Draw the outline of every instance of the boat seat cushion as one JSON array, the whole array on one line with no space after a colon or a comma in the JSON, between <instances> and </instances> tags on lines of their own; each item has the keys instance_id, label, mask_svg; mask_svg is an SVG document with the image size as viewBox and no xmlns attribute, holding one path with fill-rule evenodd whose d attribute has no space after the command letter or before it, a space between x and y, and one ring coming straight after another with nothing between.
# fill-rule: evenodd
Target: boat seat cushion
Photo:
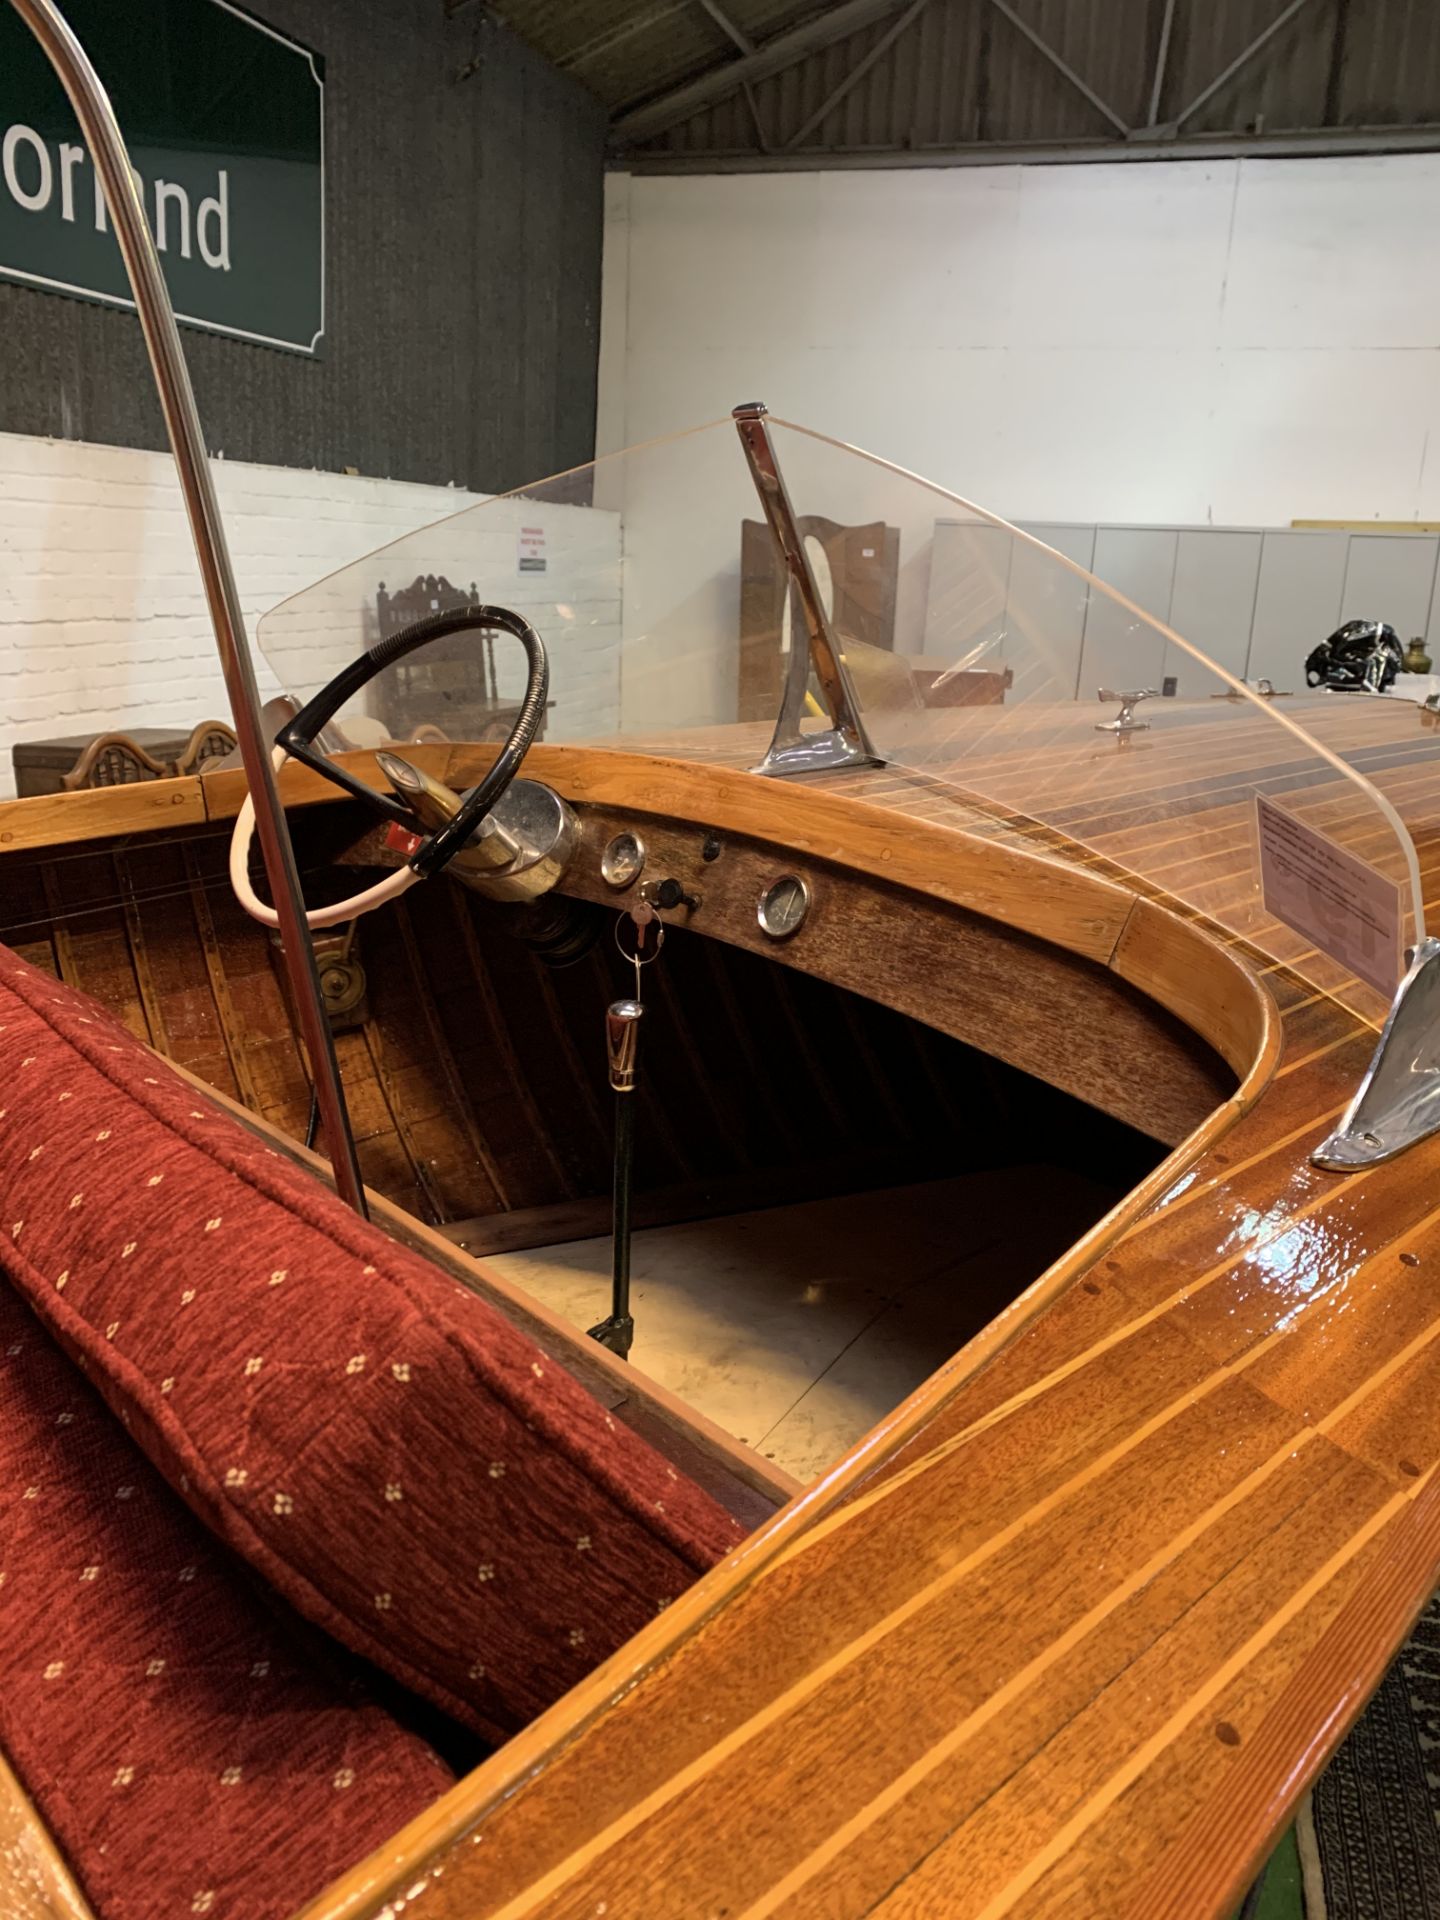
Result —
<instances>
[{"instance_id":1,"label":"boat seat cushion","mask_svg":"<svg viewBox=\"0 0 1440 1920\"><path fill-rule=\"evenodd\" d=\"M7 1170L0 1266L130 1425L135 1438L199 1515L308 1619L493 1742L503 1740L561 1695L740 1539L737 1523L487 1303L353 1214L313 1179L239 1126L91 1003L0 948L0 1162Z\"/></svg>"},{"instance_id":2,"label":"boat seat cushion","mask_svg":"<svg viewBox=\"0 0 1440 1920\"><path fill-rule=\"evenodd\" d=\"M93 1908L105 1920L284 1920L446 1790L454 1775L424 1741L398 1723L367 1691L358 1662L299 1620L221 1547L176 1496L18 1296L0 1284L0 1747Z\"/></svg>"}]
</instances>

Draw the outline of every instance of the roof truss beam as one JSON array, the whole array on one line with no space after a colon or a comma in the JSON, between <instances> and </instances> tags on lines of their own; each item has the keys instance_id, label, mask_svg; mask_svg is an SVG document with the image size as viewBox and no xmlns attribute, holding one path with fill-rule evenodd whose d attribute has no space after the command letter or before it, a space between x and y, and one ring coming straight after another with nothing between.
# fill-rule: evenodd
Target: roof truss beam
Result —
<instances>
[{"instance_id":1,"label":"roof truss beam","mask_svg":"<svg viewBox=\"0 0 1440 1920\"><path fill-rule=\"evenodd\" d=\"M991 4L1062 76L1076 90L1123 136L1128 136L1131 130L1127 124L1050 45L1041 35L1018 15L1006 0L989 0Z\"/></svg>"},{"instance_id":2,"label":"roof truss beam","mask_svg":"<svg viewBox=\"0 0 1440 1920\"><path fill-rule=\"evenodd\" d=\"M813 19L712 68L691 81L614 118L610 129L617 144L629 146L651 138L745 85L761 80L899 10L902 0L843 0Z\"/></svg>"},{"instance_id":3,"label":"roof truss beam","mask_svg":"<svg viewBox=\"0 0 1440 1920\"><path fill-rule=\"evenodd\" d=\"M1290 0L1290 3L1268 27L1260 33L1230 65L1193 99L1177 117L1174 124L1178 129L1244 68L1249 65L1271 40L1304 8L1310 4L1310 0Z\"/></svg>"}]
</instances>

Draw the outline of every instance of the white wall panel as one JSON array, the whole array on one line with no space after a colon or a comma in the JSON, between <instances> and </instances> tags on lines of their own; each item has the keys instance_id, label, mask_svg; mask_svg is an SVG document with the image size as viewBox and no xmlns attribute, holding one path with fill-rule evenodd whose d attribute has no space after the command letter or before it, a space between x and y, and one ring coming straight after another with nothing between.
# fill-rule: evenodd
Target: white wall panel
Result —
<instances>
[{"instance_id":1,"label":"white wall panel","mask_svg":"<svg viewBox=\"0 0 1440 1920\"><path fill-rule=\"evenodd\" d=\"M1010 340L1015 347L1072 350L1078 347L1214 348L1221 314L1214 290L1223 280L1235 186L1234 162L1183 163L1172 170L1123 163L1084 169L1068 166L1026 168L1021 186L1012 271L1014 295Z\"/></svg>"},{"instance_id":2,"label":"white wall panel","mask_svg":"<svg viewBox=\"0 0 1440 1920\"><path fill-rule=\"evenodd\" d=\"M1264 348L1286 353L1312 348L1434 348L1434 315L1440 304L1440 249L1417 241L1433 228L1435 207L1440 201L1440 153L1400 156L1338 157L1317 163L1251 162L1239 168L1222 321L1222 342L1228 348ZM1404 245L1405 234L1414 233L1418 244Z\"/></svg>"},{"instance_id":3,"label":"white wall panel","mask_svg":"<svg viewBox=\"0 0 1440 1920\"><path fill-rule=\"evenodd\" d=\"M1440 519L1440 251L1432 244L1433 209L1440 197L1440 155L1416 155L696 177L620 176L611 183L608 217L618 264L607 276L601 423L632 438L685 426L758 394L779 412L865 445L1016 520L1285 527L1295 518Z\"/></svg>"}]
</instances>

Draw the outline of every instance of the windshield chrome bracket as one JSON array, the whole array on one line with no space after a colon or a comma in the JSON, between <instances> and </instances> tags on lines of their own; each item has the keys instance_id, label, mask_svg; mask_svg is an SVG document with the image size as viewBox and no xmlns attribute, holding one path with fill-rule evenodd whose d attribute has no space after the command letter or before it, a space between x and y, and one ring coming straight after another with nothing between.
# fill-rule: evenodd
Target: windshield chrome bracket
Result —
<instances>
[{"instance_id":1,"label":"windshield chrome bracket","mask_svg":"<svg viewBox=\"0 0 1440 1920\"><path fill-rule=\"evenodd\" d=\"M1115 691L1105 688L1098 689L1098 699L1103 704L1119 703L1119 712L1114 719L1096 723L1095 730L1119 735L1148 730L1150 722L1134 718L1134 709L1142 700L1158 696L1158 689L1148 687L1129 691Z\"/></svg>"},{"instance_id":2,"label":"windshield chrome bracket","mask_svg":"<svg viewBox=\"0 0 1440 1920\"><path fill-rule=\"evenodd\" d=\"M1398 990L1375 1051L1359 1087L1338 1128L1312 1153L1312 1164L1328 1170L1350 1172L1380 1164L1440 1130L1440 939L1426 937L1416 950L1409 969Z\"/></svg>"},{"instance_id":3,"label":"windshield chrome bracket","mask_svg":"<svg viewBox=\"0 0 1440 1920\"><path fill-rule=\"evenodd\" d=\"M784 776L880 763L868 739L840 647L832 629L802 540L766 422L767 409L759 402L737 405L732 414L767 524L787 578L787 590L795 593L806 633L807 646L792 643L781 705L770 747L755 773ZM807 686L812 665L828 710L831 726L820 732L802 732Z\"/></svg>"}]
</instances>

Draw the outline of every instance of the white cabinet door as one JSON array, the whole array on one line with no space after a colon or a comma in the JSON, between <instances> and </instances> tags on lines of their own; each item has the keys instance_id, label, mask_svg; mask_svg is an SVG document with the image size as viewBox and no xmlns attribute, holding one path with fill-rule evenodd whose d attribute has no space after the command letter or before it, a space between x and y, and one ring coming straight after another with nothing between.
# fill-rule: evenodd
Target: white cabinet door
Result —
<instances>
[{"instance_id":1,"label":"white cabinet door","mask_svg":"<svg viewBox=\"0 0 1440 1920\"><path fill-rule=\"evenodd\" d=\"M1279 691L1301 691L1304 687L1304 662L1310 651L1339 625L1349 537L1341 531L1275 530L1264 533L1247 678L1269 677Z\"/></svg>"},{"instance_id":2,"label":"white cabinet door","mask_svg":"<svg viewBox=\"0 0 1440 1920\"><path fill-rule=\"evenodd\" d=\"M1258 531L1186 529L1179 532L1169 626L1238 678L1245 677L1260 568L1263 535ZM1199 697L1222 690L1222 683L1180 649L1167 644L1163 673L1177 679L1179 697Z\"/></svg>"},{"instance_id":3,"label":"white cabinet door","mask_svg":"<svg viewBox=\"0 0 1440 1920\"><path fill-rule=\"evenodd\" d=\"M1436 571L1437 539L1432 535L1388 535L1352 533L1349 537L1347 565L1342 597L1341 619L1378 619L1393 625L1403 645L1427 630Z\"/></svg>"},{"instance_id":4,"label":"white cabinet door","mask_svg":"<svg viewBox=\"0 0 1440 1920\"><path fill-rule=\"evenodd\" d=\"M1108 598L1092 592L1087 611L1081 659L1079 698L1093 698L1100 688L1124 690L1161 685L1167 643L1154 628ZM1102 526L1097 529L1093 570L1097 577L1128 597L1153 618L1168 622L1177 555L1178 533L1175 529Z\"/></svg>"}]
</instances>

